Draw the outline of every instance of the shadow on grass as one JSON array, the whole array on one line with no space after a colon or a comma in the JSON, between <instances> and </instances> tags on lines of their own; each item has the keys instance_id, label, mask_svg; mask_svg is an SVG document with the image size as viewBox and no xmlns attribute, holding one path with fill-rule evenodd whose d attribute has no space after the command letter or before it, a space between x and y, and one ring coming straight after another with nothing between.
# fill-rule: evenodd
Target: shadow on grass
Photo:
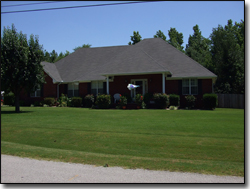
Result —
<instances>
[{"instance_id":1,"label":"shadow on grass","mask_svg":"<svg viewBox=\"0 0 250 189\"><path fill-rule=\"evenodd\" d=\"M32 111L22 111L18 112L12 111L1 111L1 114L16 114L29 113L34 112Z\"/></svg>"}]
</instances>

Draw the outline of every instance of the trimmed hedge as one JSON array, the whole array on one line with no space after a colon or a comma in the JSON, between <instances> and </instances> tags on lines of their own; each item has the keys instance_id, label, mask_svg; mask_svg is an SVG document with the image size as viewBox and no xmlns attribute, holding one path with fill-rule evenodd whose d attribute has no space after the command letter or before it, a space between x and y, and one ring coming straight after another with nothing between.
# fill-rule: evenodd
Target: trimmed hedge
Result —
<instances>
[{"instance_id":1,"label":"trimmed hedge","mask_svg":"<svg viewBox=\"0 0 250 189\"><path fill-rule=\"evenodd\" d=\"M89 108L91 108L94 103L94 101L95 99L93 94L89 94L84 97L85 106Z\"/></svg>"},{"instance_id":2,"label":"trimmed hedge","mask_svg":"<svg viewBox=\"0 0 250 189\"><path fill-rule=\"evenodd\" d=\"M169 106L179 106L180 104L180 96L175 94L170 94L169 97Z\"/></svg>"},{"instance_id":3,"label":"trimmed hedge","mask_svg":"<svg viewBox=\"0 0 250 189\"><path fill-rule=\"evenodd\" d=\"M111 103L111 96L109 95L101 94L103 95L98 95L96 99L96 102L97 108L104 109L106 109L110 107Z\"/></svg>"},{"instance_id":4,"label":"trimmed hedge","mask_svg":"<svg viewBox=\"0 0 250 189\"><path fill-rule=\"evenodd\" d=\"M44 104L51 106L53 106L55 103L55 98L51 97L48 97L44 98Z\"/></svg>"},{"instance_id":5,"label":"trimmed hedge","mask_svg":"<svg viewBox=\"0 0 250 189\"><path fill-rule=\"evenodd\" d=\"M156 108L161 109L165 109L167 107L169 99L167 95L165 93L163 94L155 93L153 96L153 100L154 98Z\"/></svg>"},{"instance_id":6,"label":"trimmed hedge","mask_svg":"<svg viewBox=\"0 0 250 189\"><path fill-rule=\"evenodd\" d=\"M203 97L203 104L205 109L215 109L218 103L218 98L216 94L204 94Z\"/></svg>"},{"instance_id":7,"label":"trimmed hedge","mask_svg":"<svg viewBox=\"0 0 250 189\"><path fill-rule=\"evenodd\" d=\"M80 97L72 97L71 102L71 106L76 107L81 107L82 103L82 98Z\"/></svg>"}]
</instances>

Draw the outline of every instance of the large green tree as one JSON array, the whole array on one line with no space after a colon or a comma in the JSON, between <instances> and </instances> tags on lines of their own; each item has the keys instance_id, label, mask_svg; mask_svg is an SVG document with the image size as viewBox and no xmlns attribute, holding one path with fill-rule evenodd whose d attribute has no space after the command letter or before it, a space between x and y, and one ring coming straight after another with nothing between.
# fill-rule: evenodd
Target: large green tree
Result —
<instances>
[{"instance_id":1,"label":"large green tree","mask_svg":"<svg viewBox=\"0 0 250 189\"><path fill-rule=\"evenodd\" d=\"M212 45L211 48L213 68L215 69L211 70L218 76L215 87L216 92L221 93L244 93L244 34L244 20L239 23L235 22L234 26L232 20L228 20L228 24L223 28L220 24L217 28L213 28L213 32L210 36Z\"/></svg>"},{"instance_id":2,"label":"large green tree","mask_svg":"<svg viewBox=\"0 0 250 189\"><path fill-rule=\"evenodd\" d=\"M193 28L194 34L189 36L188 43L185 50L186 54L187 55L193 59L198 62L202 65L208 68L212 69L211 64L212 58L210 50L211 45L211 41L201 35L201 32L198 25L195 25Z\"/></svg>"},{"instance_id":3,"label":"large green tree","mask_svg":"<svg viewBox=\"0 0 250 189\"><path fill-rule=\"evenodd\" d=\"M140 42L142 37L141 36L137 30L137 32L133 31L133 36L130 36L132 43L130 42L129 41L128 45L134 45L139 42Z\"/></svg>"},{"instance_id":4,"label":"large green tree","mask_svg":"<svg viewBox=\"0 0 250 189\"><path fill-rule=\"evenodd\" d=\"M183 34L178 32L175 28L170 28L170 30L168 30L168 34L170 39L168 41L169 45L170 44L179 50L183 52L184 52L184 47L182 46L183 42Z\"/></svg>"},{"instance_id":5,"label":"large green tree","mask_svg":"<svg viewBox=\"0 0 250 189\"><path fill-rule=\"evenodd\" d=\"M13 23L11 28L7 27L8 28L4 27L3 32L1 39L1 89L7 92L13 92L15 96L15 111L20 113L19 97L22 90L24 90L27 92L31 92L39 88L45 81L44 77L43 68L40 63L43 57L43 52L42 47L39 43L38 36L30 35L30 39L28 41L26 35L22 33L23 32L18 33Z\"/></svg>"}]
</instances>

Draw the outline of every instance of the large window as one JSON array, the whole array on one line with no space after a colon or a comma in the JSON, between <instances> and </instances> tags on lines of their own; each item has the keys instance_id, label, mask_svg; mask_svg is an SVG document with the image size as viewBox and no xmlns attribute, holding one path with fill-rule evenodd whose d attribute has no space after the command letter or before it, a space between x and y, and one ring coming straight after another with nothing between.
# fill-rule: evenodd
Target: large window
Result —
<instances>
[{"instance_id":1,"label":"large window","mask_svg":"<svg viewBox=\"0 0 250 189\"><path fill-rule=\"evenodd\" d=\"M98 93L103 94L103 81L92 81L91 84L91 92L93 95L97 95L100 94Z\"/></svg>"},{"instance_id":2,"label":"large window","mask_svg":"<svg viewBox=\"0 0 250 189\"><path fill-rule=\"evenodd\" d=\"M41 97L41 88L40 86L37 90L31 93L30 92L30 97Z\"/></svg>"},{"instance_id":3,"label":"large window","mask_svg":"<svg viewBox=\"0 0 250 189\"><path fill-rule=\"evenodd\" d=\"M182 91L183 95L197 95L198 93L198 79L183 79L182 82Z\"/></svg>"},{"instance_id":4,"label":"large window","mask_svg":"<svg viewBox=\"0 0 250 189\"><path fill-rule=\"evenodd\" d=\"M72 83L68 84L68 97L71 98L69 97L79 96L79 84L77 83Z\"/></svg>"}]
</instances>

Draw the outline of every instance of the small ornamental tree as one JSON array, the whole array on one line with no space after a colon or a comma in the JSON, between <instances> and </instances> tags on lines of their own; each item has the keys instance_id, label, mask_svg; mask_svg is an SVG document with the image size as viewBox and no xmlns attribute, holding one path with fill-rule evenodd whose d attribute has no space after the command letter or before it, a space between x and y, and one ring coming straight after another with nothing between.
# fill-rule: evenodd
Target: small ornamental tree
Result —
<instances>
[{"instance_id":1,"label":"small ornamental tree","mask_svg":"<svg viewBox=\"0 0 250 189\"><path fill-rule=\"evenodd\" d=\"M20 108L19 97L22 90L24 90L28 93L37 90L45 81L44 77L43 68L40 63L43 57L43 52L42 47L39 43L37 36L31 35L28 41L26 35L21 32L19 34L16 29L13 23L11 28L8 27L3 29L3 33L1 39L1 89L8 93L10 91L14 93L15 99L15 111L20 113Z\"/></svg>"}]
</instances>

